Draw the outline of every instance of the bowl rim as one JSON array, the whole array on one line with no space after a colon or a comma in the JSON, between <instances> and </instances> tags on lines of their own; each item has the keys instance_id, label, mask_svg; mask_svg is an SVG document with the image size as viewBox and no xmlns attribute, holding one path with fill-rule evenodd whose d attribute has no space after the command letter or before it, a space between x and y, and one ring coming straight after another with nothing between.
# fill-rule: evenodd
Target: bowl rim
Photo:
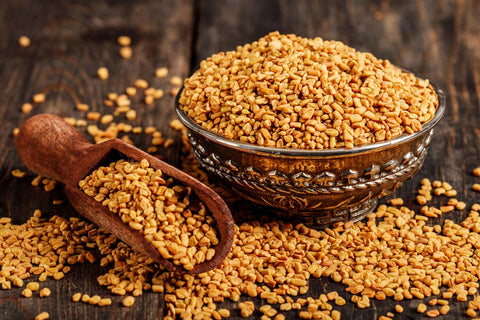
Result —
<instances>
[{"instance_id":1,"label":"bowl rim","mask_svg":"<svg viewBox=\"0 0 480 320\"><path fill-rule=\"evenodd\" d=\"M175 108L177 115L183 124L189 129L206 138L226 147L244 150L250 152L268 154L279 156L298 156L302 157L309 156L321 157L344 156L359 154L375 150L384 149L396 145L405 143L414 139L428 132L436 126L442 118L445 112L445 95L442 89L433 87L438 96L438 106L433 118L422 126L422 130L411 134L406 133L387 141L377 142L356 147L349 149L345 148L323 149L318 150L302 149L285 148L267 147L241 142L237 140L233 140L207 130L203 128L193 121L180 107L179 100L185 86L182 86L175 98Z\"/></svg>"}]
</instances>

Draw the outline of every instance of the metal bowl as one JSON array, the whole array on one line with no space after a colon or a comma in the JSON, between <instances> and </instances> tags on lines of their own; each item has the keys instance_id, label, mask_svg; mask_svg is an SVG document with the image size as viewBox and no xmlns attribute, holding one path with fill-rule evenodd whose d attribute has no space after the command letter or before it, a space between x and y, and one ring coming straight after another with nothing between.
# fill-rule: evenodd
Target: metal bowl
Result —
<instances>
[{"instance_id":1,"label":"metal bowl","mask_svg":"<svg viewBox=\"0 0 480 320\"><path fill-rule=\"evenodd\" d=\"M433 118L423 126L422 130L413 134L405 134L388 141L375 143L349 149L312 150L269 148L228 139L204 129L191 120L179 106L180 90L176 100L176 111L179 118L186 127L194 155L204 169L211 175L236 194L255 203L273 208L279 214L315 228L322 228L341 221L358 221L375 209L378 198L391 194L406 180L413 176L422 167L433 133L433 129L443 116L445 109L445 96L441 90L437 90L439 105Z\"/></svg>"}]
</instances>

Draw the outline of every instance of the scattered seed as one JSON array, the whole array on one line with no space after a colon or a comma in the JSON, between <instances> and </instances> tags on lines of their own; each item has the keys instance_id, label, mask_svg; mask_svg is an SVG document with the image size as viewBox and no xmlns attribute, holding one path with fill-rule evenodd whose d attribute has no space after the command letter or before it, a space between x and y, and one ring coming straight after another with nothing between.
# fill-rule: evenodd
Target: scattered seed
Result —
<instances>
[{"instance_id":1,"label":"scattered seed","mask_svg":"<svg viewBox=\"0 0 480 320\"><path fill-rule=\"evenodd\" d=\"M122 305L125 307L129 307L133 306L134 302L135 302L135 298L132 296L129 296L125 297L122 301Z\"/></svg>"},{"instance_id":2,"label":"scattered seed","mask_svg":"<svg viewBox=\"0 0 480 320\"><path fill-rule=\"evenodd\" d=\"M118 39L118 44L122 46L129 46L131 43L131 38L128 36L119 36Z\"/></svg>"},{"instance_id":3,"label":"scattered seed","mask_svg":"<svg viewBox=\"0 0 480 320\"><path fill-rule=\"evenodd\" d=\"M106 67L102 67L97 70L97 74L100 79L105 80L109 78L109 72L107 68Z\"/></svg>"},{"instance_id":4,"label":"scattered seed","mask_svg":"<svg viewBox=\"0 0 480 320\"><path fill-rule=\"evenodd\" d=\"M132 56L132 49L130 47L126 46L119 48L119 53L122 58L126 59L130 59Z\"/></svg>"},{"instance_id":5,"label":"scattered seed","mask_svg":"<svg viewBox=\"0 0 480 320\"><path fill-rule=\"evenodd\" d=\"M30 46L31 42L30 38L26 36L20 36L18 40L18 44L22 47L26 47Z\"/></svg>"},{"instance_id":6,"label":"scattered seed","mask_svg":"<svg viewBox=\"0 0 480 320\"><path fill-rule=\"evenodd\" d=\"M45 102L46 98L45 94L43 93L36 93L38 94L34 94L32 99L34 103L41 103Z\"/></svg>"}]
</instances>

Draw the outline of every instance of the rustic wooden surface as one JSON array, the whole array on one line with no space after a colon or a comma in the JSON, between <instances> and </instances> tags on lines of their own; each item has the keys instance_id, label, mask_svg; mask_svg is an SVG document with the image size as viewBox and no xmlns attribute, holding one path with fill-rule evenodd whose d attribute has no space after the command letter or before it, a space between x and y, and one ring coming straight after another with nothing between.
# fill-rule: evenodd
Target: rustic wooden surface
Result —
<instances>
[{"instance_id":1,"label":"rustic wooden surface","mask_svg":"<svg viewBox=\"0 0 480 320\"><path fill-rule=\"evenodd\" d=\"M473 0L380 1L352 0L270 1L266 0L244 1L237 0L101 1L39 1L18 0L0 2L1 21L0 28L0 216L8 216L21 223L36 209L65 216L75 214L67 202L55 207L51 200L63 198L61 190L48 193L30 185L33 172L25 179L17 179L10 176L11 169L24 168L15 151L12 131L28 117L20 112L20 106L38 92L47 93L46 102L36 106L30 115L47 112L63 116L83 116L75 107L76 102L87 102L94 111L106 112L102 102L108 92L120 92L138 78L148 79L157 87L169 88L168 79L154 79L154 69L166 65L171 75L186 76L196 68L201 60L218 51L231 50L239 44L253 41L273 30L305 36L340 40L360 50L369 51L428 78L445 91L447 98L447 113L436 130L424 168L395 194L408 200L407 205L415 207L413 199L420 180L424 177L449 181L459 192L458 198L470 205L480 201L480 194L471 190L472 184L480 180L472 175L472 169L480 165L480 23L480 2ZM145 292L131 308L119 307L119 298L114 297L114 306L105 308L70 302L71 295L77 291L108 296L108 291L97 284L95 277L104 272L98 265L75 265L62 281L46 281L52 292L51 298L22 298L18 288L0 292L0 319L31 319L42 311L48 311L53 319L161 319L164 312L163 295ZM163 158L174 165L178 163L179 135L167 127L174 114L173 97L167 94L161 101L138 111L137 125L156 125L167 136L177 139L173 147L161 151ZM341 309L343 319L374 319L393 310L394 300L374 301L371 308L360 310L349 303ZM127 61L119 57L116 39L120 35L132 36L133 57ZM310 282L312 295L335 289L349 299L343 287L324 279ZM467 304L451 301L451 312L442 319L466 319L465 311ZM418 300L400 302L406 311L395 319L419 319L415 310ZM96 69L101 66L110 67L110 78L104 82L96 78ZM26 34L33 40L30 47L22 48L17 45L18 36ZM133 141L142 148L149 145L149 137L139 136ZM234 303L226 303L233 311L232 318L239 317ZM461 221L464 215L445 215L450 219Z\"/></svg>"}]
</instances>

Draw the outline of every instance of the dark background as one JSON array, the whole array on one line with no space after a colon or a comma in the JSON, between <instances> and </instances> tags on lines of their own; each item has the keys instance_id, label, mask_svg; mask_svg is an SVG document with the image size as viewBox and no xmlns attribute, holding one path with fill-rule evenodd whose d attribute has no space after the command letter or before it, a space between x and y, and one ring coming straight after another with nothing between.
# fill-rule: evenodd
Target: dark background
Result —
<instances>
[{"instance_id":1,"label":"dark background","mask_svg":"<svg viewBox=\"0 0 480 320\"><path fill-rule=\"evenodd\" d=\"M0 4L0 216L10 216L17 222L24 222L37 207L50 214L75 215L67 203L55 207L51 200L63 198L61 188L49 193L30 185L33 173L22 179L13 178L10 173L12 169L24 169L15 151L12 131L33 114L48 112L62 116L85 117L75 106L79 101L89 104L92 111L108 112L103 102L109 92L121 92L137 78L144 78L155 86L168 90L168 79L155 79L154 72L157 67L168 66L170 75L185 77L195 70L201 60L216 52L234 49L238 45L253 41L274 30L281 32L341 41L359 50L367 51L432 80L436 87L443 89L447 97L447 112L437 128L423 169L394 195L404 197L407 206L418 209L414 201L419 182L424 177L449 181L459 193L457 198L467 203L467 209L475 202L480 203L480 194L472 192L471 185L480 181L472 175L473 168L480 166L480 11L480 2L473 0L388 1L346 0L339 1L233 0L192 1L188 0L92 1L53 0L49 1L3 0ZM45 282L52 291L51 298L22 298L20 288L0 292L0 319L31 319L42 311L48 311L52 319L162 319L164 304L162 294L146 293L137 299L132 309L120 307L121 298L113 297L113 306L104 308L69 301L73 293L80 292L110 296L109 292L97 284L96 277L106 271L97 265L75 265L63 280ZM167 125L174 116L173 96L168 94L149 108L136 108L138 117L134 124L144 126L154 125L168 137L176 139L173 148L160 149L161 156L170 163L179 164L179 135ZM373 301L372 308L359 310L351 302L340 308L343 319L374 319L392 310L396 302L389 299L383 302ZM325 279L310 282L312 296L334 289L349 299L342 286ZM117 39L119 35L132 36L133 57L127 60L119 57ZM46 102L36 106L30 115L21 114L20 106L38 92L47 94ZM405 312L394 319L419 319L415 309L420 300L402 301ZM448 319L466 318L465 311L468 304L452 301L450 314L439 318ZM103 82L96 77L96 69L106 65L110 71L110 78ZM467 212L445 214L434 222L441 223L445 218L462 221ZM18 47L17 40L22 34L31 37L32 45L26 48ZM145 148L149 146L150 137L143 135L133 138L136 145ZM238 316L235 303L224 304L232 310L232 317Z\"/></svg>"}]
</instances>

